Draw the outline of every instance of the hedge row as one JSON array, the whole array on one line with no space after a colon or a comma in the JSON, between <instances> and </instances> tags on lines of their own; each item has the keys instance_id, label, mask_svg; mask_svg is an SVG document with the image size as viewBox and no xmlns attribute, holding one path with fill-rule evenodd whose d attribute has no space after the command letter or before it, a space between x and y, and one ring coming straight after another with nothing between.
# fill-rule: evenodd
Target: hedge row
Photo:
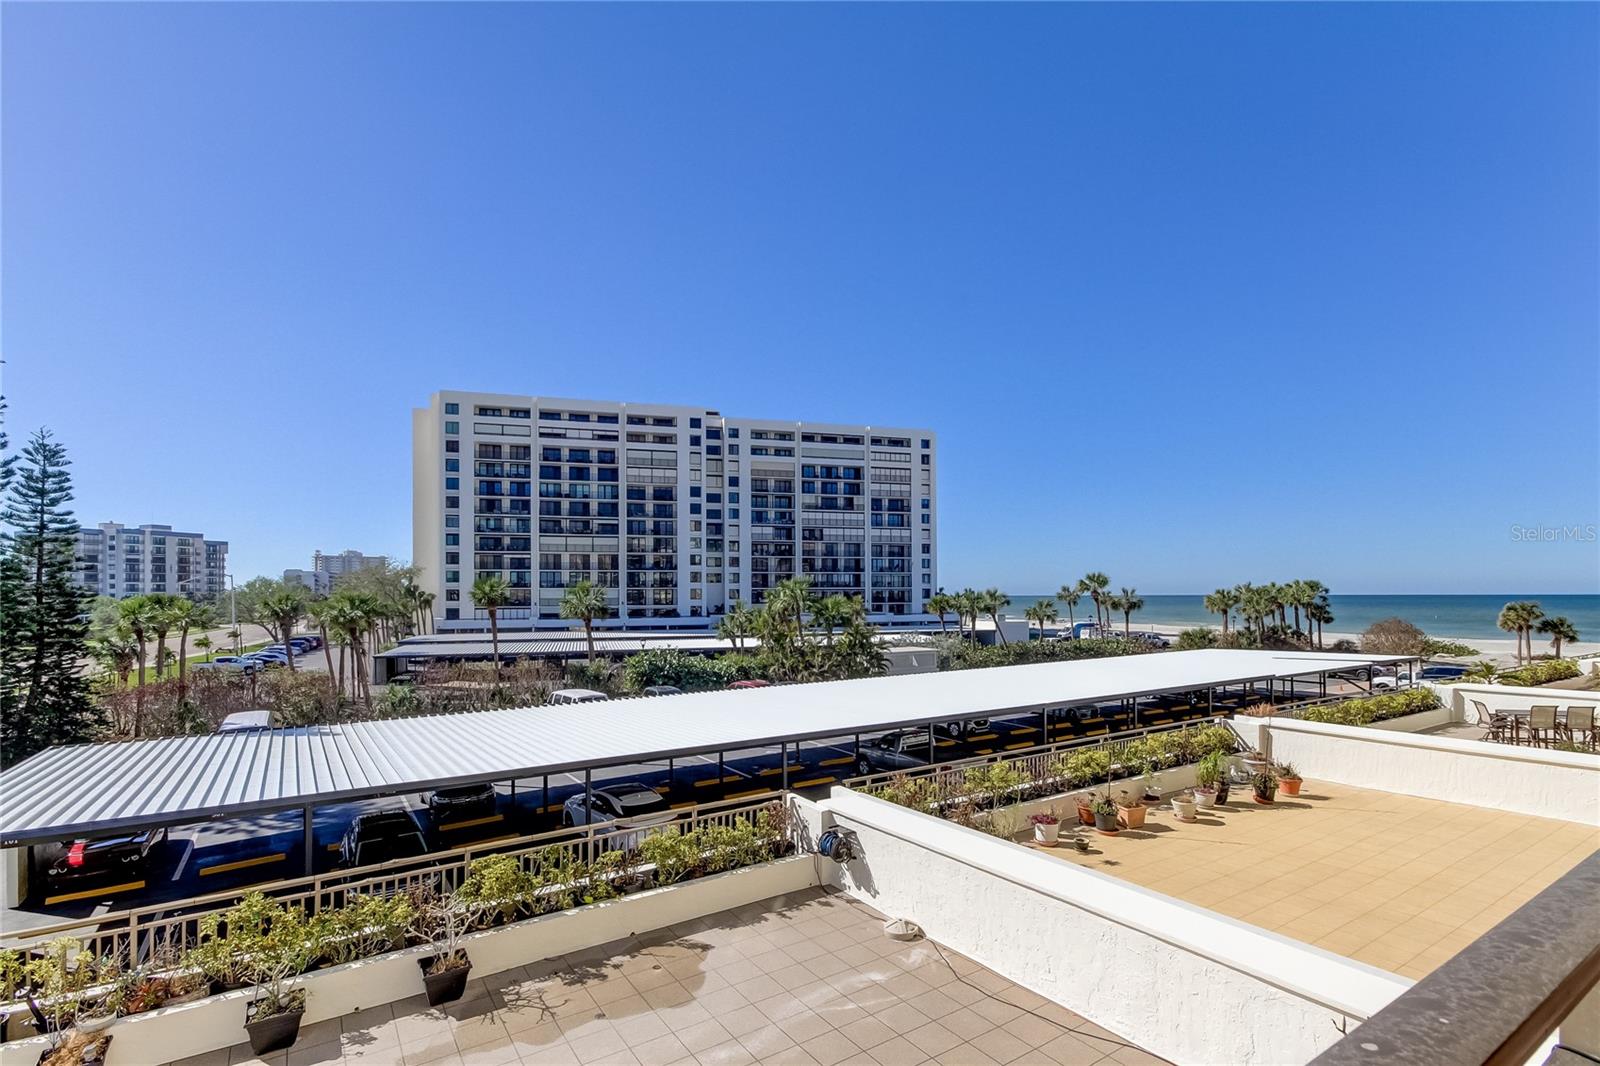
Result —
<instances>
[{"instance_id":1,"label":"hedge row","mask_svg":"<svg viewBox=\"0 0 1600 1066\"><path fill-rule=\"evenodd\" d=\"M1349 700L1334 704L1307 708L1301 715L1302 720L1335 724L1361 726L1431 710L1440 706L1439 698L1432 689L1423 688Z\"/></svg>"}]
</instances>

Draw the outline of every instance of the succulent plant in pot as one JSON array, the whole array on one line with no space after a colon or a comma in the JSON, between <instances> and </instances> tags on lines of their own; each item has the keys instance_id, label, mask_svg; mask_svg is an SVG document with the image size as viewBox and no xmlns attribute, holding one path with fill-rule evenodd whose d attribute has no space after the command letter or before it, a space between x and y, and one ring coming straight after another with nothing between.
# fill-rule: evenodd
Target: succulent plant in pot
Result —
<instances>
[{"instance_id":1,"label":"succulent plant in pot","mask_svg":"<svg viewBox=\"0 0 1600 1066\"><path fill-rule=\"evenodd\" d=\"M1046 846L1053 847L1058 843L1060 829L1059 818L1052 810L1044 810L1031 815L1029 820L1033 827L1035 841Z\"/></svg>"},{"instance_id":2,"label":"succulent plant in pot","mask_svg":"<svg viewBox=\"0 0 1600 1066\"><path fill-rule=\"evenodd\" d=\"M1263 805L1273 803L1278 787L1278 778L1268 769L1252 776L1251 783L1255 802Z\"/></svg>"},{"instance_id":3,"label":"succulent plant in pot","mask_svg":"<svg viewBox=\"0 0 1600 1066\"><path fill-rule=\"evenodd\" d=\"M1278 763L1273 769L1283 793L1288 796L1299 796L1303 780L1293 765L1293 763Z\"/></svg>"},{"instance_id":4,"label":"succulent plant in pot","mask_svg":"<svg viewBox=\"0 0 1600 1066\"><path fill-rule=\"evenodd\" d=\"M1109 795L1099 795L1092 801L1092 809L1095 827L1097 831L1105 835L1116 835L1120 830L1117 805L1110 799Z\"/></svg>"}]
</instances>

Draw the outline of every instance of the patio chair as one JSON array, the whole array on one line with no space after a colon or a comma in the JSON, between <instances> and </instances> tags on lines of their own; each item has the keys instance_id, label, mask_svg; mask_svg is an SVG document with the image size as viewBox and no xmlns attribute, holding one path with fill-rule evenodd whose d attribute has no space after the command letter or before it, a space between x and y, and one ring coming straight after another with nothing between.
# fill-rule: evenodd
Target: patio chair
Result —
<instances>
[{"instance_id":1,"label":"patio chair","mask_svg":"<svg viewBox=\"0 0 1600 1066\"><path fill-rule=\"evenodd\" d=\"M1535 705L1530 708L1528 723L1529 736L1531 745L1543 747L1551 747L1558 740L1557 717L1558 708L1554 705Z\"/></svg>"},{"instance_id":2,"label":"patio chair","mask_svg":"<svg viewBox=\"0 0 1600 1066\"><path fill-rule=\"evenodd\" d=\"M1596 710L1594 705L1568 705L1565 720L1559 728L1564 740L1592 751L1596 748L1595 717Z\"/></svg>"},{"instance_id":3,"label":"patio chair","mask_svg":"<svg viewBox=\"0 0 1600 1066\"><path fill-rule=\"evenodd\" d=\"M1514 728L1514 720L1505 715L1492 713L1481 700L1471 700L1475 715L1475 724L1485 730L1480 740L1504 743L1509 742Z\"/></svg>"}]
</instances>

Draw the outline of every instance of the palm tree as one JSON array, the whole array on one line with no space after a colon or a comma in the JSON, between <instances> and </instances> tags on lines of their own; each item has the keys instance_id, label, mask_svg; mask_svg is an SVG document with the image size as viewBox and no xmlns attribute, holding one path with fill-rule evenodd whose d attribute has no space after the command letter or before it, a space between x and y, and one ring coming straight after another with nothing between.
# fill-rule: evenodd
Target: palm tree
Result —
<instances>
[{"instance_id":1,"label":"palm tree","mask_svg":"<svg viewBox=\"0 0 1600 1066\"><path fill-rule=\"evenodd\" d=\"M1484 683L1490 682L1498 673L1498 667L1490 660L1479 660L1462 675L1464 679Z\"/></svg>"},{"instance_id":2,"label":"palm tree","mask_svg":"<svg viewBox=\"0 0 1600 1066\"><path fill-rule=\"evenodd\" d=\"M477 577L469 594L476 608L487 612L491 628L493 663L495 679L498 684L501 676L498 642L498 610L509 601L509 586L504 579L495 574L484 574ZM564 597L562 603L564 609L566 601Z\"/></svg>"},{"instance_id":3,"label":"palm tree","mask_svg":"<svg viewBox=\"0 0 1600 1066\"><path fill-rule=\"evenodd\" d=\"M1010 604L1010 599L997 589L992 587L979 594L979 606L983 613L989 616L994 626L999 641L1003 644L1007 642L1000 624L999 611Z\"/></svg>"},{"instance_id":4,"label":"palm tree","mask_svg":"<svg viewBox=\"0 0 1600 1066\"><path fill-rule=\"evenodd\" d=\"M187 689L187 653L188 634L192 628L204 629L214 624L213 611L209 606L184 598L179 598L166 609L170 621L179 629L178 670L178 698L180 705L184 702Z\"/></svg>"},{"instance_id":5,"label":"palm tree","mask_svg":"<svg viewBox=\"0 0 1600 1066\"><path fill-rule=\"evenodd\" d=\"M1537 631L1549 637L1553 646L1555 658L1560 659L1563 643L1578 642L1579 633L1569 619L1563 616L1543 618L1537 625Z\"/></svg>"},{"instance_id":6,"label":"palm tree","mask_svg":"<svg viewBox=\"0 0 1600 1066\"><path fill-rule=\"evenodd\" d=\"M1074 608L1081 600L1083 593L1082 583L1074 585L1070 584L1063 584L1055 597L1064 604L1069 614L1069 629L1075 625Z\"/></svg>"},{"instance_id":7,"label":"palm tree","mask_svg":"<svg viewBox=\"0 0 1600 1066\"><path fill-rule=\"evenodd\" d=\"M744 650L743 641L751 636L754 628L754 612L743 600L734 599L718 623L717 632L720 637L731 642L736 653Z\"/></svg>"},{"instance_id":8,"label":"palm tree","mask_svg":"<svg viewBox=\"0 0 1600 1066\"><path fill-rule=\"evenodd\" d=\"M1220 614L1222 618L1222 633L1224 637L1228 636L1232 610L1238 606L1240 597L1236 589L1218 588L1212 593L1205 596L1202 604L1207 612Z\"/></svg>"},{"instance_id":9,"label":"palm tree","mask_svg":"<svg viewBox=\"0 0 1600 1066\"><path fill-rule=\"evenodd\" d=\"M1025 617L1039 626L1039 638L1044 640L1044 628L1046 623L1056 621L1059 616L1053 600L1042 599L1025 609Z\"/></svg>"},{"instance_id":10,"label":"palm tree","mask_svg":"<svg viewBox=\"0 0 1600 1066\"><path fill-rule=\"evenodd\" d=\"M138 660L138 650L126 628L120 625L109 633L90 642L90 652L106 672L114 676L119 688L126 687L127 679Z\"/></svg>"},{"instance_id":11,"label":"palm tree","mask_svg":"<svg viewBox=\"0 0 1600 1066\"><path fill-rule=\"evenodd\" d=\"M567 619L579 619L583 623L587 644L589 666L593 666L595 662L595 648L593 634L593 622L596 617L607 617L608 605L605 589L586 579L581 579L568 587L561 600L559 608L560 617ZM476 600L476 584L473 596ZM491 620L495 616L491 610Z\"/></svg>"},{"instance_id":12,"label":"palm tree","mask_svg":"<svg viewBox=\"0 0 1600 1066\"><path fill-rule=\"evenodd\" d=\"M436 597L434 593L418 587L415 593L416 604L422 624L422 633L433 632L433 619L432 610Z\"/></svg>"},{"instance_id":13,"label":"palm tree","mask_svg":"<svg viewBox=\"0 0 1600 1066\"><path fill-rule=\"evenodd\" d=\"M1308 608L1308 617L1316 626L1316 636L1317 646L1319 650L1323 648L1323 626L1335 620L1331 608L1331 601L1325 588L1321 588L1316 594Z\"/></svg>"},{"instance_id":14,"label":"palm tree","mask_svg":"<svg viewBox=\"0 0 1600 1066\"><path fill-rule=\"evenodd\" d=\"M166 648L167 636L176 623L173 611L174 604L181 601L181 597L168 593L149 593L145 598L152 608L146 625L156 637L156 671L159 680L166 658Z\"/></svg>"},{"instance_id":15,"label":"palm tree","mask_svg":"<svg viewBox=\"0 0 1600 1066\"><path fill-rule=\"evenodd\" d=\"M860 616L862 610L860 601L854 598L841 595L828 595L815 604L812 614L812 623L824 629L826 646L832 647L834 629L848 624L851 620Z\"/></svg>"},{"instance_id":16,"label":"palm tree","mask_svg":"<svg viewBox=\"0 0 1600 1066\"><path fill-rule=\"evenodd\" d=\"M132 733L134 738L141 737L145 692L145 676L149 630L157 609L145 596L136 596L123 600L119 605L119 615L136 643L137 653L138 686L135 696L135 710Z\"/></svg>"},{"instance_id":17,"label":"palm tree","mask_svg":"<svg viewBox=\"0 0 1600 1066\"><path fill-rule=\"evenodd\" d=\"M1127 587L1123 587L1117 599L1117 609L1124 615L1124 631L1125 637L1131 635L1131 614L1145 607L1145 601L1139 597L1136 591Z\"/></svg>"},{"instance_id":18,"label":"palm tree","mask_svg":"<svg viewBox=\"0 0 1600 1066\"><path fill-rule=\"evenodd\" d=\"M340 678L335 675L332 649L329 639L330 624L338 610L338 603L330 598L316 599L307 606L307 615L310 622L316 626L324 649L330 684L336 709L339 705L340 697Z\"/></svg>"},{"instance_id":19,"label":"palm tree","mask_svg":"<svg viewBox=\"0 0 1600 1066\"><path fill-rule=\"evenodd\" d=\"M305 601L301 592L287 586L263 598L259 606L260 611L278 631L278 638L282 643L290 672L294 672L294 649L290 641L294 628L305 612Z\"/></svg>"},{"instance_id":20,"label":"palm tree","mask_svg":"<svg viewBox=\"0 0 1600 1066\"><path fill-rule=\"evenodd\" d=\"M926 609L936 614L939 618L942 634L947 632L946 621L946 615L957 612L958 606L955 597L940 591L926 600Z\"/></svg>"},{"instance_id":21,"label":"palm tree","mask_svg":"<svg viewBox=\"0 0 1600 1066\"><path fill-rule=\"evenodd\" d=\"M815 598L811 592L811 581L809 577L796 577L784 580L770 590L767 597L767 605L777 618L792 619L794 636L797 641L803 637L805 616L815 608Z\"/></svg>"},{"instance_id":22,"label":"palm tree","mask_svg":"<svg viewBox=\"0 0 1600 1066\"><path fill-rule=\"evenodd\" d=\"M214 643L207 634L202 634L195 639L195 645L197 649L205 654L207 663L212 662L212 650Z\"/></svg>"},{"instance_id":23,"label":"palm tree","mask_svg":"<svg viewBox=\"0 0 1600 1066\"><path fill-rule=\"evenodd\" d=\"M1518 642L1516 655L1519 661L1532 660L1532 632L1535 626L1543 616L1543 611L1537 603L1530 601L1514 601L1503 606L1497 619L1497 626L1503 630L1516 633Z\"/></svg>"},{"instance_id":24,"label":"palm tree","mask_svg":"<svg viewBox=\"0 0 1600 1066\"><path fill-rule=\"evenodd\" d=\"M1090 597L1096 608L1096 617L1097 625L1109 628L1110 613L1103 608L1109 587L1109 577L1101 572L1089 572L1079 583L1079 588Z\"/></svg>"}]
</instances>

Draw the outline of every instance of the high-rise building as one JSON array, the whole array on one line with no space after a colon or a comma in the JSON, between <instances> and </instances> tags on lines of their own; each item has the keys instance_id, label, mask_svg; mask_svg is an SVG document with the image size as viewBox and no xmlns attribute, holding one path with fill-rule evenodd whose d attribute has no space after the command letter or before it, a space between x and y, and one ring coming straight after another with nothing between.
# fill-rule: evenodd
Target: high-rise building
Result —
<instances>
[{"instance_id":1,"label":"high-rise building","mask_svg":"<svg viewBox=\"0 0 1600 1066\"><path fill-rule=\"evenodd\" d=\"M414 412L414 557L442 628L483 628L487 615L472 604L470 591L476 576L497 573L511 588L511 603L498 613L502 627L571 625L559 618L558 605L567 586L586 578L609 592L613 625L712 625L734 600L760 605L774 586L789 577L809 577L817 593L855 596L875 618L920 614L937 585L936 435L930 430L754 419L693 407L445 391Z\"/></svg>"},{"instance_id":2,"label":"high-rise building","mask_svg":"<svg viewBox=\"0 0 1600 1066\"><path fill-rule=\"evenodd\" d=\"M383 566L388 563L388 557L380 555L366 555L356 550L347 550L336 553L325 553L318 550L313 553L311 570L297 569L286 569L283 573L283 581L299 584L318 594L326 594L336 586L341 577L365 569Z\"/></svg>"},{"instance_id":3,"label":"high-rise building","mask_svg":"<svg viewBox=\"0 0 1600 1066\"><path fill-rule=\"evenodd\" d=\"M74 569L74 583L93 594L120 598L149 593L172 593L198 600L216 600L226 588L227 541L207 539L200 533L175 531L172 526L149 524L133 527L107 521L95 527L79 527Z\"/></svg>"}]
</instances>

